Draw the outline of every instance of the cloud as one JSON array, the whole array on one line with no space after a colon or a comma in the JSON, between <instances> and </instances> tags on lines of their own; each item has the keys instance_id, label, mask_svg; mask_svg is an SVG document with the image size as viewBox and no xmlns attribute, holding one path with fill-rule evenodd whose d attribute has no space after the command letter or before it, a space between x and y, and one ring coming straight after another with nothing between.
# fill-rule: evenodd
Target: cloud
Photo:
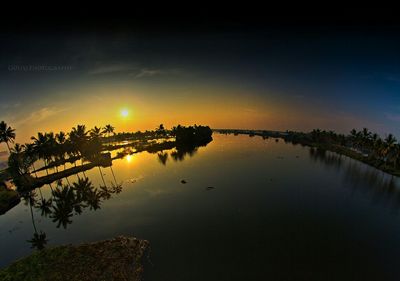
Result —
<instances>
[{"instance_id":1,"label":"cloud","mask_svg":"<svg viewBox=\"0 0 400 281\"><path fill-rule=\"evenodd\" d=\"M103 65L93 69L88 72L89 75L98 75L117 74L124 75L136 78L140 78L151 77L161 75L176 75L182 72L178 69L167 69L145 68L140 68L136 65L122 64L113 64L109 65Z\"/></svg>"},{"instance_id":2,"label":"cloud","mask_svg":"<svg viewBox=\"0 0 400 281\"><path fill-rule=\"evenodd\" d=\"M177 75L181 73L182 72L178 69L153 69L143 68L137 73L133 75L135 78L139 78L150 77L161 75Z\"/></svg>"},{"instance_id":3,"label":"cloud","mask_svg":"<svg viewBox=\"0 0 400 281\"><path fill-rule=\"evenodd\" d=\"M106 65L100 66L89 71L88 74L93 75L111 74L118 73L124 73L128 72L129 73L135 70L137 70L137 67L131 65L121 64L116 64L112 65Z\"/></svg>"},{"instance_id":4,"label":"cloud","mask_svg":"<svg viewBox=\"0 0 400 281\"><path fill-rule=\"evenodd\" d=\"M141 69L140 72L135 75L135 78L149 77L162 74L165 72L160 70L154 69Z\"/></svg>"},{"instance_id":5,"label":"cloud","mask_svg":"<svg viewBox=\"0 0 400 281\"><path fill-rule=\"evenodd\" d=\"M53 107L44 107L40 109L32 112L27 116L20 119L16 120L15 124L16 126L20 125L37 123L44 120L48 119L48 118L64 111L66 111L66 109L61 109Z\"/></svg>"}]
</instances>

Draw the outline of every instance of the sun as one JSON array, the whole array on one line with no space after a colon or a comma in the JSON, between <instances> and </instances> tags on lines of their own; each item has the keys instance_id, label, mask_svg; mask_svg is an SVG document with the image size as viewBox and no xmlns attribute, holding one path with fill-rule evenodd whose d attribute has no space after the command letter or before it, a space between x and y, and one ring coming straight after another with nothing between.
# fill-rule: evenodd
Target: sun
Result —
<instances>
[{"instance_id":1,"label":"sun","mask_svg":"<svg viewBox=\"0 0 400 281\"><path fill-rule=\"evenodd\" d=\"M121 116L124 117L128 117L129 113L130 112L126 109L122 109L121 112Z\"/></svg>"}]
</instances>

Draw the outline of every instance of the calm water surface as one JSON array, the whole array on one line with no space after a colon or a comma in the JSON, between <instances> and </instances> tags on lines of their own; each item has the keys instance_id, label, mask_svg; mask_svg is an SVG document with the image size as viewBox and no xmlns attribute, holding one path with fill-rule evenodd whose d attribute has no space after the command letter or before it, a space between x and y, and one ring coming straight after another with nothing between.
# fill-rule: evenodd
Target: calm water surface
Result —
<instances>
[{"instance_id":1,"label":"calm water surface","mask_svg":"<svg viewBox=\"0 0 400 281\"><path fill-rule=\"evenodd\" d=\"M40 210L33 208L34 220L37 230L45 232L49 240L48 245L86 242L110 238L117 235L130 235L149 240L151 244L150 264L146 269L146 280L375 280L399 280L400 244L400 197L398 180L366 165L329 152L323 153L272 139L264 140L259 137L213 135L213 141L193 154L176 161L170 154L164 164L165 158L146 152L129 156L113 162L113 169L117 181L123 184L123 191L102 202L99 210L86 209L79 215L74 215L65 229L51 218L42 216ZM29 204L22 202L0 218L0 267L31 252L29 241L34 232ZM103 182L99 170L95 168L84 173L97 188ZM110 168L101 168L105 181L109 186L114 181ZM50 186L40 188L45 199L51 197ZM67 178L71 183L77 180L77 176ZM183 178L187 184L180 183Z\"/></svg>"}]
</instances>

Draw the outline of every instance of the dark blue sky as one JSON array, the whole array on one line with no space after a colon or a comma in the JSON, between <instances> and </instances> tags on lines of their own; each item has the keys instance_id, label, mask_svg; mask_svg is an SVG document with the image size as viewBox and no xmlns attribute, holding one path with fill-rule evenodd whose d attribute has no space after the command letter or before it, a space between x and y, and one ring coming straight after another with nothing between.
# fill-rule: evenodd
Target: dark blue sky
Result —
<instances>
[{"instance_id":1,"label":"dark blue sky","mask_svg":"<svg viewBox=\"0 0 400 281\"><path fill-rule=\"evenodd\" d=\"M83 88L92 83L106 85L124 83L132 83L145 87L178 88L182 85L193 87L207 85L211 88L224 90L224 97L244 101L255 98L277 107L283 119L286 114L305 115L311 120L304 126L304 118L299 118L297 125L295 115L279 129L311 129L315 126L342 131L365 126L382 134L392 132L399 136L400 108L400 29L394 27L292 26L256 27L250 28L236 28L192 31L188 30L138 31L123 29L104 32L89 31L73 32L6 32L1 34L0 71L0 119L10 118L15 112L27 110L34 112L41 106L47 106L52 92L71 87L75 89ZM69 70L47 71L10 71L10 67L28 65L67 66ZM263 127L262 119L254 123L250 120L247 127ZM68 99L68 94L54 95L52 99ZM240 93L226 94L233 89L240 89ZM265 130L272 124L266 120ZM225 124L226 127L235 127L235 124ZM217 111L220 104L214 103ZM150 91L146 95L157 95ZM311 122L313 117L319 122ZM219 121L218 126L225 125Z\"/></svg>"}]
</instances>

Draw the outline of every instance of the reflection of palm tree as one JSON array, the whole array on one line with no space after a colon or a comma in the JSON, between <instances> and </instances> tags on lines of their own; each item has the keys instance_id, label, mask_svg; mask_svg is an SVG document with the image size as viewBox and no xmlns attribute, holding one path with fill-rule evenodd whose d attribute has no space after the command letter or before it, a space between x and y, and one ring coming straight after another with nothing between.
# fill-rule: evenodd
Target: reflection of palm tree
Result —
<instances>
[{"instance_id":1,"label":"reflection of palm tree","mask_svg":"<svg viewBox=\"0 0 400 281\"><path fill-rule=\"evenodd\" d=\"M174 161L182 161L184 160L186 155L189 155L191 158L197 151L197 147L193 146L180 146L178 147L177 147L176 151L171 152L171 157L172 157Z\"/></svg>"},{"instance_id":2,"label":"reflection of palm tree","mask_svg":"<svg viewBox=\"0 0 400 281\"><path fill-rule=\"evenodd\" d=\"M99 172L101 176L104 186L106 187L106 185L103 175L102 171L100 166L98 166Z\"/></svg>"},{"instance_id":3,"label":"reflection of palm tree","mask_svg":"<svg viewBox=\"0 0 400 281\"><path fill-rule=\"evenodd\" d=\"M42 198L41 199L36 205L37 208L41 210L41 215L45 217L52 213L51 206L52 208L52 199L48 199Z\"/></svg>"},{"instance_id":4,"label":"reflection of palm tree","mask_svg":"<svg viewBox=\"0 0 400 281\"><path fill-rule=\"evenodd\" d=\"M163 166L164 164L165 166L168 159L168 153L164 152L165 153L161 152L159 153L158 154L158 158L161 164L162 162Z\"/></svg>"},{"instance_id":5,"label":"reflection of palm tree","mask_svg":"<svg viewBox=\"0 0 400 281\"><path fill-rule=\"evenodd\" d=\"M107 186L100 186L99 196L103 199L107 200L111 198L111 194L113 193L112 190L107 188Z\"/></svg>"},{"instance_id":6,"label":"reflection of palm tree","mask_svg":"<svg viewBox=\"0 0 400 281\"><path fill-rule=\"evenodd\" d=\"M76 191L78 199L85 200L87 200L86 199L88 195L92 190L94 188L92 184L89 180L88 178L80 178L78 181L73 183L73 190Z\"/></svg>"},{"instance_id":7,"label":"reflection of palm tree","mask_svg":"<svg viewBox=\"0 0 400 281\"><path fill-rule=\"evenodd\" d=\"M114 184L116 185L112 184L111 187L112 194L113 193L118 194L122 191L123 185L122 187L122 183L118 184Z\"/></svg>"},{"instance_id":8,"label":"reflection of palm tree","mask_svg":"<svg viewBox=\"0 0 400 281\"><path fill-rule=\"evenodd\" d=\"M53 207L52 213L50 217L53 219L53 222L57 222L57 228L62 225L65 229L67 225L72 223L71 219L70 219L73 215L73 208L75 201L75 196L72 188L65 186L60 189L56 189L53 193L54 200L55 204Z\"/></svg>"},{"instance_id":9,"label":"reflection of palm tree","mask_svg":"<svg viewBox=\"0 0 400 281\"><path fill-rule=\"evenodd\" d=\"M117 184L116 178L113 170L112 165L110 167L113 177L115 184Z\"/></svg>"},{"instance_id":10,"label":"reflection of palm tree","mask_svg":"<svg viewBox=\"0 0 400 281\"><path fill-rule=\"evenodd\" d=\"M31 216L32 223L34 230L34 234L32 239L27 241L27 242L31 243L31 248L37 248L38 250L42 250L45 246L47 243L46 234L41 231L40 230L40 235L37 231L37 230L34 218L32 206L34 203L35 202L34 195L33 193L29 193L27 198L29 203Z\"/></svg>"},{"instance_id":11,"label":"reflection of palm tree","mask_svg":"<svg viewBox=\"0 0 400 281\"><path fill-rule=\"evenodd\" d=\"M40 233L35 232L32 239L30 240L26 240L31 244L31 248L35 248L39 250L40 250L44 249L46 244L47 244L48 240L47 241L46 233L40 231Z\"/></svg>"},{"instance_id":12,"label":"reflection of palm tree","mask_svg":"<svg viewBox=\"0 0 400 281\"><path fill-rule=\"evenodd\" d=\"M55 206L53 206L53 211L51 217L52 219L53 217L53 222L57 222L57 228L58 228L62 225L66 229L67 225L72 223L71 217L73 216L72 211L71 205L64 204L57 201Z\"/></svg>"},{"instance_id":13,"label":"reflection of palm tree","mask_svg":"<svg viewBox=\"0 0 400 281\"><path fill-rule=\"evenodd\" d=\"M101 198L101 193L95 188L89 193L87 198L86 201L86 202L91 210L96 210L100 208Z\"/></svg>"},{"instance_id":14,"label":"reflection of palm tree","mask_svg":"<svg viewBox=\"0 0 400 281\"><path fill-rule=\"evenodd\" d=\"M4 142L7 146L10 153L11 153L11 148L10 150L9 142L13 142L15 138L15 129L13 129L9 126L3 121L1 121L0 124L0 143Z\"/></svg>"}]
</instances>

